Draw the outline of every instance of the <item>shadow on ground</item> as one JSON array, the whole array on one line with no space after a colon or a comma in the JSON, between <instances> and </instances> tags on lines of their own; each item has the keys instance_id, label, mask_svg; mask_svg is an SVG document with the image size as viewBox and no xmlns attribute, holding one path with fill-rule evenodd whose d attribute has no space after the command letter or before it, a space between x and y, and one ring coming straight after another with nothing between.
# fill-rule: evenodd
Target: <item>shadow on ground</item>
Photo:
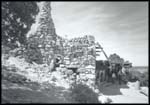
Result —
<instances>
[{"instance_id":1,"label":"shadow on ground","mask_svg":"<svg viewBox=\"0 0 150 105\"><path fill-rule=\"evenodd\" d=\"M16 83L12 83L8 81L3 81L2 92L2 103L70 103L70 101L66 100L64 96L65 92L64 94L63 89L59 88L59 87L57 88L52 86L48 86L48 88L44 88L44 89L36 83L20 84Z\"/></svg>"},{"instance_id":2,"label":"shadow on ground","mask_svg":"<svg viewBox=\"0 0 150 105\"><path fill-rule=\"evenodd\" d=\"M120 90L120 89L125 88L129 88L127 85L123 84L121 85L109 83L101 83L99 86L99 88L100 92L101 92L105 95L122 95L121 91Z\"/></svg>"}]
</instances>

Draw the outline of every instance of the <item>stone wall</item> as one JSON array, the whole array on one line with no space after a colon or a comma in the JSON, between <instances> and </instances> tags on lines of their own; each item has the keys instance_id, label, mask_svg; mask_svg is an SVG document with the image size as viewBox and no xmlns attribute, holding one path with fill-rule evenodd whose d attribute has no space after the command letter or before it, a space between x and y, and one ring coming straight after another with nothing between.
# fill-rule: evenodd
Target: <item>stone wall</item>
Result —
<instances>
[{"instance_id":1,"label":"stone wall","mask_svg":"<svg viewBox=\"0 0 150 105\"><path fill-rule=\"evenodd\" d=\"M37 17L39 17L37 22L38 26L35 33L32 35L30 35L29 40L34 40L35 43L37 43L38 50L39 48L41 52L43 57L43 63L45 63L49 64L51 60L52 59L53 59L55 52L56 43L57 37L55 30L55 27L52 19L51 12L51 6L50 2L40 2L40 6L39 7L40 11Z\"/></svg>"},{"instance_id":2,"label":"stone wall","mask_svg":"<svg viewBox=\"0 0 150 105\"><path fill-rule=\"evenodd\" d=\"M35 43L40 50L43 58L43 63L50 64L51 60L58 54L62 56L63 60L65 58L69 58L70 63L75 63L79 65L86 65L84 66L91 65L95 66L95 40L94 36L90 35L86 35L82 37L73 38L69 40L57 35L55 31L55 28L51 14L51 6L50 2L40 2L40 6L39 7L40 11L38 15L38 19L37 23L38 25L36 30L34 34L33 35L32 33L28 39Z\"/></svg>"},{"instance_id":3,"label":"stone wall","mask_svg":"<svg viewBox=\"0 0 150 105\"><path fill-rule=\"evenodd\" d=\"M70 62L72 62L76 63L80 65L93 65L94 67L95 63L95 38L93 36L89 35L89 37L87 34L86 36L75 38L73 38L67 41L67 42L64 46L64 54L65 54L64 56L69 58L70 60Z\"/></svg>"}]
</instances>

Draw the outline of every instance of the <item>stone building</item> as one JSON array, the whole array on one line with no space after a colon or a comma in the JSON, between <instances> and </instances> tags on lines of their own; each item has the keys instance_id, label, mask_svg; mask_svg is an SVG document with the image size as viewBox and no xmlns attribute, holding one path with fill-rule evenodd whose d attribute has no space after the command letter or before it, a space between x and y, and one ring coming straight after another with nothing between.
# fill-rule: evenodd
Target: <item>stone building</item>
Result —
<instances>
[{"instance_id":1,"label":"stone building","mask_svg":"<svg viewBox=\"0 0 150 105\"><path fill-rule=\"evenodd\" d=\"M55 28L51 14L51 3L49 2L40 2L40 8L39 6L40 11L38 15L38 17L39 17L37 22L38 26L35 33L32 35L30 35L29 39L30 39L37 44L38 48L39 49L40 49L44 63L45 63L49 64L54 57L58 54L62 56L64 57L62 58L69 58L69 61L72 62L77 62L81 64L92 65L94 65L95 55L95 40L94 36L90 35L86 35L82 37L73 38L69 40L57 35L55 31Z\"/></svg>"}]
</instances>

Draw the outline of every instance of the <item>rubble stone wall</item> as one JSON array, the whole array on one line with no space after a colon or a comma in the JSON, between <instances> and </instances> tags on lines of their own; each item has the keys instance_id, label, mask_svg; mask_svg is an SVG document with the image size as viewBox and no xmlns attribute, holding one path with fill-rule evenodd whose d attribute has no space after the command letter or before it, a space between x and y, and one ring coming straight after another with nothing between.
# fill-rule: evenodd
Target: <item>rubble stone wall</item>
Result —
<instances>
[{"instance_id":1,"label":"rubble stone wall","mask_svg":"<svg viewBox=\"0 0 150 105\"><path fill-rule=\"evenodd\" d=\"M64 56L69 58L70 60L70 62L72 62L83 65L93 65L94 67L95 63L95 40L94 36L88 35L85 36L76 38L73 38L69 40L68 41L65 45L64 47L64 51L65 55Z\"/></svg>"},{"instance_id":2,"label":"rubble stone wall","mask_svg":"<svg viewBox=\"0 0 150 105\"><path fill-rule=\"evenodd\" d=\"M30 35L29 40L31 39L35 41L34 42L38 43L37 44L37 46L40 50L42 54L43 58L43 63L45 63L49 64L55 53L55 49L57 34L56 36L55 27L52 19L51 12L51 3L49 2L40 2L41 4L39 8L40 8L40 13L39 11L38 17L39 17L37 22L38 26L35 33Z\"/></svg>"}]
</instances>

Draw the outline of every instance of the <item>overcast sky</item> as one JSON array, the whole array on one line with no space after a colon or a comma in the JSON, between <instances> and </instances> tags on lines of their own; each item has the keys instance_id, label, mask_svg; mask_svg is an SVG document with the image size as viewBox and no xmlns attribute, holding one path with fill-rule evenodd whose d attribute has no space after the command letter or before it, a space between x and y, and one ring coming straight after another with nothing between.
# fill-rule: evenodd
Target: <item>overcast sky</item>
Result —
<instances>
[{"instance_id":1,"label":"overcast sky","mask_svg":"<svg viewBox=\"0 0 150 105\"><path fill-rule=\"evenodd\" d=\"M56 29L56 33L61 36L65 37L66 34L68 38L70 38L77 37L87 35L93 35L98 42L102 45L108 56L111 54L116 53L125 59L131 61L133 64L133 66L143 66L148 65L148 2L53 2L51 3L52 9L52 16Z\"/></svg>"}]
</instances>

